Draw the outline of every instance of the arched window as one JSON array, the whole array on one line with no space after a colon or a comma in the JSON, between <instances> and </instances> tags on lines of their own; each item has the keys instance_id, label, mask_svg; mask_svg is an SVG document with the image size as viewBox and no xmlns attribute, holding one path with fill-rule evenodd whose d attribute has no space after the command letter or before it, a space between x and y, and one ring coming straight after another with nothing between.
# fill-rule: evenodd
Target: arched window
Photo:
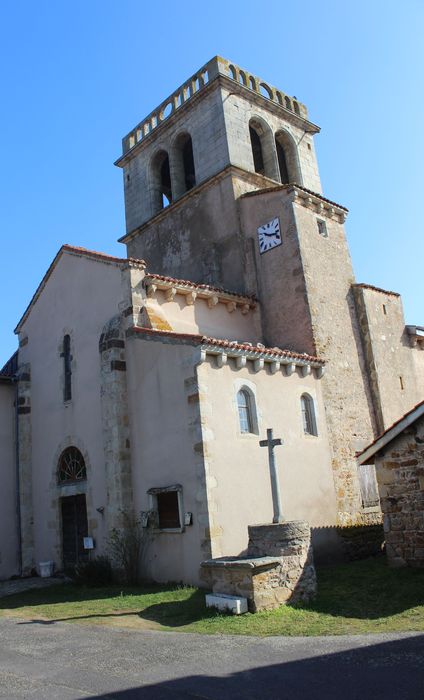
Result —
<instances>
[{"instance_id":1,"label":"arched window","mask_svg":"<svg viewBox=\"0 0 424 700\"><path fill-rule=\"evenodd\" d=\"M72 359L71 352L71 342L70 337L68 334L64 336L63 343L64 376L64 401L70 401L72 397L72 372L71 363Z\"/></svg>"},{"instance_id":2,"label":"arched window","mask_svg":"<svg viewBox=\"0 0 424 700\"><path fill-rule=\"evenodd\" d=\"M59 484L65 484L83 481L87 478L85 461L80 451L76 447L72 446L65 449L60 456L58 466L58 480Z\"/></svg>"},{"instance_id":3,"label":"arched window","mask_svg":"<svg viewBox=\"0 0 424 700\"><path fill-rule=\"evenodd\" d=\"M294 183L302 185L302 179L300 171L296 144L295 143L291 135L285 130L280 130L275 136L275 144L277 155L279 174L279 179L282 184Z\"/></svg>"},{"instance_id":4,"label":"arched window","mask_svg":"<svg viewBox=\"0 0 424 700\"><path fill-rule=\"evenodd\" d=\"M277 156L279 167L280 179L282 184L289 184L289 178L285 153L284 149L279 140L276 137L276 144Z\"/></svg>"},{"instance_id":5,"label":"arched window","mask_svg":"<svg viewBox=\"0 0 424 700\"><path fill-rule=\"evenodd\" d=\"M264 165L262 149L260 137L256 130L251 126L249 126L249 130L251 143L254 166L255 172L262 174L264 174Z\"/></svg>"},{"instance_id":6,"label":"arched window","mask_svg":"<svg viewBox=\"0 0 424 700\"><path fill-rule=\"evenodd\" d=\"M254 399L250 391L245 388L238 390L237 397L237 402L239 417L240 431L243 433L255 433L254 426Z\"/></svg>"},{"instance_id":7,"label":"arched window","mask_svg":"<svg viewBox=\"0 0 424 700\"><path fill-rule=\"evenodd\" d=\"M153 214L154 214L166 207L172 202L172 192L169 159L167 152L162 150L157 153L152 162L152 183L153 205Z\"/></svg>"},{"instance_id":8,"label":"arched window","mask_svg":"<svg viewBox=\"0 0 424 700\"><path fill-rule=\"evenodd\" d=\"M173 155L172 159L173 169L173 181L175 189L174 195L176 199L181 196L186 192L190 190L195 186L196 182L194 159L192 141L191 136L187 133L178 135L173 148Z\"/></svg>"},{"instance_id":9,"label":"arched window","mask_svg":"<svg viewBox=\"0 0 424 700\"><path fill-rule=\"evenodd\" d=\"M301 397L301 407L303 424L304 434L307 435L317 436L318 434L316 424L315 412L313 399L310 395L305 393Z\"/></svg>"},{"instance_id":10,"label":"arched window","mask_svg":"<svg viewBox=\"0 0 424 700\"><path fill-rule=\"evenodd\" d=\"M264 120L255 117L250 120L249 125L249 130L251 146L252 150L253 164L255 172L278 181L278 166L276 161L275 150L273 140L272 131L268 125Z\"/></svg>"}]
</instances>

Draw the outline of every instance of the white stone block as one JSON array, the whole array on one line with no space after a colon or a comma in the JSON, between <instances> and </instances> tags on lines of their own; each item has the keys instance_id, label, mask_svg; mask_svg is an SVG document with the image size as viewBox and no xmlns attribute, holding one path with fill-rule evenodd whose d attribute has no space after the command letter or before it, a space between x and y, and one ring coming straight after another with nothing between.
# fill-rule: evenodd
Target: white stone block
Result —
<instances>
[{"instance_id":1,"label":"white stone block","mask_svg":"<svg viewBox=\"0 0 424 700\"><path fill-rule=\"evenodd\" d=\"M245 613L248 611L247 598L223 594L206 594L206 607L214 607L221 611L228 611L237 615Z\"/></svg>"}]
</instances>

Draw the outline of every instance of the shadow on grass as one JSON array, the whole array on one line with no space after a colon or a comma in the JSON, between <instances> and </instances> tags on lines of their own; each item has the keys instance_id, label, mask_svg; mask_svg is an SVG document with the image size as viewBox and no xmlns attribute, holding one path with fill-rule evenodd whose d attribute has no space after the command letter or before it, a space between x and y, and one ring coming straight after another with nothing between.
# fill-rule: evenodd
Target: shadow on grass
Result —
<instances>
[{"instance_id":1,"label":"shadow on grass","mask_svg":"<svg viewBox=\"0 0 424 700\"><path fill-rule=\"evenodd\" d=\"M392 616L424 604L424 569L402 568L390 568L387 564L386 556L382 556L335 566L321 567L318 571L318 597L306 608L311 611L350 618L373 620Z\"/></svg>"},{"instance_id":2,"label":"shadow on grass","mask_svg":"<svg viewBox=\"0 0 424 700\"><path fill-rule=\"evenodd\" d=\"M38 624L46 626L61 622L132 617L136 617L156 623L165 627L178 627L187 625L208 618L217 616L215 610L206 608L204 600L204 591L196 590L189 598L167 602L156 603L141 610L133 610L120 612L116 611L105 613L100 612L89 614L71 615L64 617L57 617L49 619L33 619L19 622L16 624L23 625ZM143 594L139 591L138 595Z\"/></svg>"},{"instance_id":3,"label":"shadow on grass","mask_svg":"<svg viewBox=\"0 0 424 700\"><path fill-rule=\"evenodd\" d=\"M205 591L196 589L181 596L181 589L174 586L149 586L133 588L111 587L98 589L86 588L68 584L41 590L33 590L0 599L0 610L17 610L24 607L40 607L40 615L51 619L30 621L34 623L49 625L55 622L137 616L165 627L178 628L203 620L216 617L217 613L205 607ZM290 605L294 611L297 607L313 613L360 620L373 620L390 617L424 605L424 569L390 569L384 557L380 557L352 563L318 568L318 596L310 605ZM80 608L80 614L70 606L68 615L62 610L60 616L52 616L53 610L46 610L49 605L74 603ZM96 612L96 602L100 604Z\"/></svg>"}]
</instances>

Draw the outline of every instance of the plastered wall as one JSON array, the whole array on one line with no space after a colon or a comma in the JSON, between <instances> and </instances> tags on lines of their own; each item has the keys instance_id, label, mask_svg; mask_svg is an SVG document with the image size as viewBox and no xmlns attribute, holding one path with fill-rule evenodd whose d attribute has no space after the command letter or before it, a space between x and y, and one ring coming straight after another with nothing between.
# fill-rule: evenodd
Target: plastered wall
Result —
<instances>
[{"instance_id":1,"label":"plastered wall","mask_svg":"<svg viewBox=\"0 0 424 700\"><path fill-rule=\"evenodd\" d=\"M15 386L11 383L0 380L0 454L1 486L0 497L0 579L5 579L19 573L18 550L17 506L16 489L15 433Z\"/></svg>"},{"instance_id":2,"label":"plastered wall","mask_svg":"<svg viewBox=\"0 0 424 700\"><path fill-rule=\"evenodd\" d=\"M101 405L101 383L99 349L99 339L104 325L117 311L124 294L120 265L105 264L76 255L63 254L21 330L21 338L28 338L27 343L20 349L20 364L31 367L30 382L32 447L31 451L34 558L33 564L52 559L60 569L62 565L62 552L60 498L78 493L86 493L89 534L93 536L101 549L102 540L108 530ZM58 460L63 449L74 444L83 454L87 469L87 481L77 484L58 486L57 479ZM63 399L63 337L66 333L71 336L72 372L72 401L65 403ZM105 507L104 516L97 512L97 507Z\"/></svg>"}]
</instances>

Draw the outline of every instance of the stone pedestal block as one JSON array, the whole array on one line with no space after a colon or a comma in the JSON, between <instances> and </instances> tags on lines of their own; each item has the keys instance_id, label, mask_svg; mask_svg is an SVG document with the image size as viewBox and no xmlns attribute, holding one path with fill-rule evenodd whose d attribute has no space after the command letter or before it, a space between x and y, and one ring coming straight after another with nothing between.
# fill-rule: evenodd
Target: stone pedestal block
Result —
<instances>
[{"instance_id":1,"label":"stone pedestal block","mask_svg":"<svg viewBox=\"0 0 424 700\"><path fill-rule=\"evenodd\" d=\"M282 604L299 600L308 601L316 595L316 577L310 540L310 527L305 521L293 521L280 524L249 526L249 550L246 557L225 557L202 562L203 577L214 592L230 595L240 595L247 598L249 610L253 612L275 608Z\"/></svg>"}]
</instances>

